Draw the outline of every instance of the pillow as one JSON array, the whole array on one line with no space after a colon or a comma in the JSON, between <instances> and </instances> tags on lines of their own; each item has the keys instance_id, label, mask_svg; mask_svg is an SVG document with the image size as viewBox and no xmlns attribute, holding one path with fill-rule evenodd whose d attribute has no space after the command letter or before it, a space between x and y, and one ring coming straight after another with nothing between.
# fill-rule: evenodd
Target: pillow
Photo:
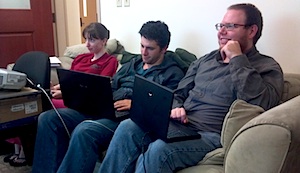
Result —
<instances>
[{"instance_id":1,"label":"pillow","mask_svg":"<svg viewBox=\"0 0 300 173\"><path fill-rule=\"evenodd\" d=\"M141 54L130 53L130 52L124 50L122 53L122 57L120 61L120 64L124 64L130 61L131 59L136 58L141 56Z\"/></svg>"},{"instance_id":2,"label":"pillow","mask_svg":"<svg viewBox=\"0 0 300 173\"><path fill-rule=\"evenodd\" d=\"M76 45L75 45L67 47L64 53L64 56L74 58L78 56L79 54L88 53L89 53L89 51L86 46L85 44L78 44Z\"/></svg>"},{"instance_id":3,"label":"pillow","mask_svg":"<svg viewBox=\"0 0 300 173\"><path fill-rule=\"evenodd\" d=\"M178 65L183 71L185 74L188 69L189 65L189 64L182 59L179 55L172 51L168 51L170 50L166 51L165 56L167 57L171 57Z\"/></svg>"},{"instance_id":4,"label":"pillow","mask_svg":"<svg viewBox=\"0 0 300 173\"><path fill-rule=\"evenodd\" d=\"M279 103L282 103L294 97L299 95L300 91L300 86L299 88L300 82L299 76L298 78L296 75L297 74L285 74L284 77L284 89L282 95L281 102Z\"/></svg>"},{"instance_id":5,"label":"pillow","mask_svg":"<svg viewBox=\"0 0 300 173\"><path fill-rule=\"evenodd\" d=\"M108 54L112 54L116 51L117 47L117 40L115 39L109 39L107 42L106 46L106 50Z\"/></svg>"},{"instance_id":6,"label":"pillow","mask_svg":"<svg viewBox=\"0 0 300 173\"><path fill-rule=\"evenodd\" d=\"M78 56L79 54L88 53L89 53L89 51L86 46L85 44L78 44L76 45L75 45L67 47L64 53L64 56L74 58ZM120 50L124 49L122 45L115 39L110 39L107 41L106 48L107 53L112 54L113 54L117 51L122 51Z\"/></svg>"},{"instance_id":7,"label":"pillow","mask_svg":"<svg viewBox=\"0 0 300 173\"><path fill-rule=\"evenodd\" d=\"M193 54L184 49L180 48L177 48L175 51L176 54L185 62L189 65L194 61L197 59L196 55Z\"/></svg>"},{"instance_id":8,"label":"pillow","mask_svg":"<svg viewBox=\"0 0 300 173\"><path fill-rule=\"evenodd\" d=\"M232 138L242 126L252 119L265 111L264 109L259 106L250 104L245 101L241 100L237 99L239 100L234 101L231 106L224 120L222 128L221 137L221 143L223 147L225 152L226 152Z\"/></svg>"}]
</instances>

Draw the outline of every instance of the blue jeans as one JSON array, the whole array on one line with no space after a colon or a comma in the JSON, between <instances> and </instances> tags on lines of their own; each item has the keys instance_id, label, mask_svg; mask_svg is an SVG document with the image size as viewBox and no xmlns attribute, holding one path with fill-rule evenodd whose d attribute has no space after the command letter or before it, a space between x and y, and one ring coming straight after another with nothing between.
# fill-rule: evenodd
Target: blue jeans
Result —
<instances>
[{"instance_id":1,"label":"blue jeans","mask_svg":"<svg viewBox=\"0 0 300 173\"><path fill-rule=\"evenodd\" d=\"M159 139L152 142L149 136L143 132L132 120L128 119L121 122L119 126L116 130L108 149L105 157L100 167L99 173L109 173L113 172L118 173L124 173L135 172L139 173L143 172L160 173L173 173L173 171L177 171L184 168L195 165L209 152L217 148L221 147L219 134L210 132L201 132L201 139L190 140L171 143L166 143Z\"/></svg>"},{"instance_id":2,"label":"blue jeans","mask_svg":"<svg viewBox=\"0 0 300 173\"><path fill-rule=\"evenodd\" d=\"M36 138L34 154L32 170L32 173L56 173L68 149L70 139L60 119L54 110L50 110L45 112L39 115L38 122L37 134ZM66 108L57 109L64 121L69 132L72 133L76 126L83 121L89 119L94 119L99 117L91 116L87 116L80 113L74 110Z\"/></svg>"},{"instance_id":3,"label":"blue jeans","mask_svg":"<svg viewBox=\"0 0 300 173\"><path fill-rule=\"evenodd\" d=\"M114 132L117 127L119 123L113 121L108 119L100 119L98 120L86 120L80 123L74 130L71 137L68 150L57 172L58 173L68 173L66 172L75 173L86 173L88 172L92 173L95 167L97 161L102 152L106 150L112 137L113 137Z\"/></svg>"}]
</instances>

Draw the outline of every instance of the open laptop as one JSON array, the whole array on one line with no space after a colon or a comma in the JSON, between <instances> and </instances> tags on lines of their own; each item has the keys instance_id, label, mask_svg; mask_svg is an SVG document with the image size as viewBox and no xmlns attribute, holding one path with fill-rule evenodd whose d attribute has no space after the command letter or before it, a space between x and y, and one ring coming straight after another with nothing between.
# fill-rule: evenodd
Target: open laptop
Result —
<instances>
[{"instance_id":1,"label":"open laptop","mask_svg":"<svg viewBox=\"0 0 300 173\"><path fill-rule=\"evenodd\" d=\"M152 140L158 139L158 138L167 142L173 142L185 140L197 139L201 138L200 134L192 130L179 122L170 119L170 114L172 106L173 98L173 91L168 88L158 84L143 77L136 74L134 85L132 103L130 113L130 118L142 129L149 134ZM180 129L180 134L177 133L172 135L167 131L171 132L175 129Z\"/></svg>"},{"instance_id":2,"label":"open laptop","mask_svg":"<svg viewBox=\"0 0 300 173\"><path fill-rule=\"evenodd\" d=\"M109 77L92 74L59 68L57 68L57 72L60 85L62 93L63 100L65 105L69 108L76 110L84 114L106 118L115 119L115 112L113 104L113 99L110 79Z\"/></svg>"}]
</instances>

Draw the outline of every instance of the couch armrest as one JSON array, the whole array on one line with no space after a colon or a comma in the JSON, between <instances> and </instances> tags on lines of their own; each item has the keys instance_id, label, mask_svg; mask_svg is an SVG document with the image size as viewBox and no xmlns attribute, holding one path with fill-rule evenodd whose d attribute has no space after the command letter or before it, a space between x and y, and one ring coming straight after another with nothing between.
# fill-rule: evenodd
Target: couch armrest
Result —
<instances>
[{"instance_id":1,"label":"couch armrest","mask_svg":"<svg viewBox=\"0 0 300 173\"><path fill-rule=\"evenodd\" d=\"M74 58L63 56L62 57L58 57L61 62L61 67L66 69L70 69L73 59ZM51 68L51 77L50 77L52 85L58 84L59 82L58 83L58 78L56 70L56 68Z\"/></svg>"},{"instance_id":2,"label":"couch armrest","mask_svg":"<svg viewBox=\"0 0 300 173\"><path fill-rule=\"evenodd\" d=\"M246 172L258 173L265 172L263 173L286 172L298 172L300 169L300 158L298 155L300 152L300 120L299 116L300 95L267 111L245 124L237 133L232 140L228 150L225 156L225 172L235 173Z\"/></svg>"}]
</instances>

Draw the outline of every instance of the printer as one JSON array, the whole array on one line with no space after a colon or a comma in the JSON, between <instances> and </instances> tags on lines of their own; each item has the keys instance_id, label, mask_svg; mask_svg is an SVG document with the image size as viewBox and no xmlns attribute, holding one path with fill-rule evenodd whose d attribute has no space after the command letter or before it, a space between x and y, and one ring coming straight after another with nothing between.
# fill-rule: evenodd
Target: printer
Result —
<instances>
[{"instance_id":1,"label":"printer","mask_svg":"<svg viewBox=\"0 0 300 173\"><path fill-rule=\"evenodd\" d=\"M26 85L27 81L27 75L23 73L15 71L9 70L2 68L0 68L0 89L6 89L19 90L23 88Z\"/></svg>"}]
</instances>

